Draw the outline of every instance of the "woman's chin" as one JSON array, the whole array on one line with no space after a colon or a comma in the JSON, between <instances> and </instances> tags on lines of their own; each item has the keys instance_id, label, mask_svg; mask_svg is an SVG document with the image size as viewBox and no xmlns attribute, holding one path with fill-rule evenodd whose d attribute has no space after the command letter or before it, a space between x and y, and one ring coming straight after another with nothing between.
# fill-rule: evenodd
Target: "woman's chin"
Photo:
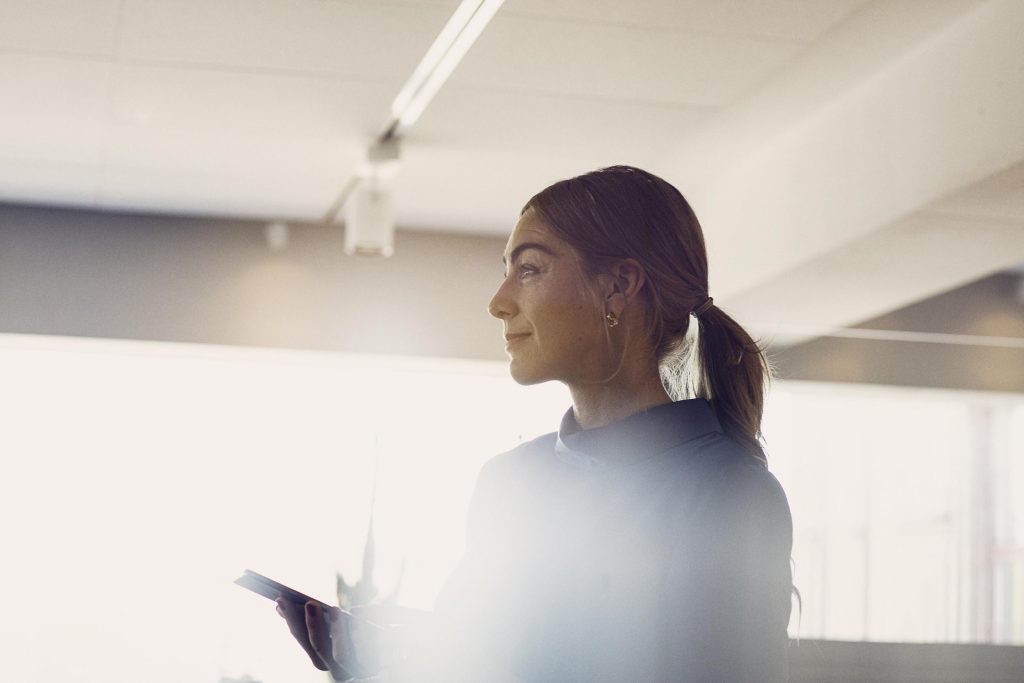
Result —
<instances>
[{"instance_id":1,"label":"woman's chin","mask_svg":"<svg viewBox=\"0 0 1024 683\"><path fill-rule=\"evenodd\" d=\"M534 385L545 381L550 378L543 376L528 364L514 358L510 361L510 374L513 380L521 385Z\"/></svg>"}]
</instances>

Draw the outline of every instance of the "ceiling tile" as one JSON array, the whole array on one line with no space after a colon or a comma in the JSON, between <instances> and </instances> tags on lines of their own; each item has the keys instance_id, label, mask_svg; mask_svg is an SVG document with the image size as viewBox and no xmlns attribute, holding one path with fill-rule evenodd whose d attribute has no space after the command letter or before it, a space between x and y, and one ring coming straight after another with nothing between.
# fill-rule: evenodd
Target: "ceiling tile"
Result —
<instances>
[{"instance_id":1,"label":"ceiling tile","mask_svg":"<svg viewBox=\"0 0 1024 683\"><path fill-rule=\"evenodd\" d=\"M299 0L126 0L121 56L126 58L185 64L337 74L368 80L397 80L396 89L412 71L450 15L446 7Z\"/></svg>"},{"instance_id":2,"label":"ceiling tile","mask_svg":"<svg viewBox=\"0 0 1024 683\"><path fill-rule=\"evenodd\" d=\"M94 206L99 179L99 173L95 164L83 165L61 160L43 161L2 159L0 163L0 201L15 203L30 203L60 206Z\"/></svg>"},{"instance_id":3,"label":"ceiling tile","mask_svg":"<svg viewBox=\"0 0 1024 683\"><path fill-rule=\"evenodd\" d=\"M529 149L575 154L599 151L608 163L640 163L637 159L648 159L663 156L666 143L674 141L675 136L685 134L714 115L715 109L647 104L607 98L565 97L525 92L452 86L441 92L409 135L410 139L434 145L485 147L496 150Z\"/></svg>"},{"instance_id":4,"label":"ceiling tile","mask_svg":"<svg viewBox=\"0 0 1024 683\"><path fill-rule=\"evenodd\" d=\"M147 208L153 210L240 216L274 216L315 220L327 209L366 150L362 140L260 135L246 132L198 131L118 125L111 127L107 134L110 141L100 200L103 205Z\"/></svg>"},{"instance_id":5,"label":"ceiling tile","mask_svg":"<svg viewBox=\"0 0 1024 683\"><path fill-rule=\"evenodd\" d=\"M1024 162L1021 162L962 190L941 199L928 207L927 213L949 214L1007 220L1006 219L1024 222Z\"/></svg>"},{"instance_id":6,"label":"ceiling tile","mask_svg":"<svg viewBox=\"0 0 1024 683\"><path fill-rule=\"evenodd\" d=\"M396 211L399 227L504 235L508 234L525 202L534 194L553 182L609 164L601 149L572 153L565 150L505 149L497 155L495 149L423 144L411 141L403 149L403 161L401 171L393 182ZM496 253L495 264L497 278L500 265ZM659 169L651 164L650 169L657 173Z\"/></svg>"},{"instance_id":7,"label":"ceiling tile","mask_svg":"<svg viewBox=\"0 0 1024 683\"><path fill-rule=\"evenodd\" d=\"M679 33L610 26L530 19L498 15L451 78L459 84L527 91L713 107L726 105L790 60L803 46L797 43Z\"/></svg>"},{"instance_id":8,"label":"ceiling tile","mask_svg":"<svg viewBox=\"0 0 1024 683\"><path fill-rule=\"evenodd\" d=\"M378 133L387 115L393 88L386 85L333 78L274 73L235 73L175 67L129 65L117 68L111 104L111 120L116 123L163 128L199 130L214 133L246 132L305 137L362 137L368 140Z\"/></svg>"},{"instance_id":9,"label":"ceiling tile","mask_svg":"<svg viewBox=\"0 0 1024 683\"><path fill-rule=\"evenodd\" d=\"M868 0L629 0L564 0L557 2L546 0L507 0L501 11L506 14L606 23L691 33L705 33L720 36L741 36L800 42L812 41L847 17Z\"/></svg>"},{"instance_id":10,"label":"ceiling tile","mask_svg":"<svg viewBox=\"0 0 1024 683\"><path fill-rule=\"evenodd\" d=\"M94 163L98 154L111 65L104 62L74 61L58 58L13 54L0 54L0 90L5 100L0 110L0 165L9 161L40 163L54 162L71 164Z\"/></svg>"},{"instance_id":11,"label":"ceiling tile","mask_svg":"<svg viewBox=\"0 0 1024 683\"><path fill-rule=\"evenodd\" d=\"M3 0L0 4L0 48L8 50L20 50L42 52L53 52L99 56L109 56L115 53L115 40L120 0Z\"/></svg>"}]
</instances>

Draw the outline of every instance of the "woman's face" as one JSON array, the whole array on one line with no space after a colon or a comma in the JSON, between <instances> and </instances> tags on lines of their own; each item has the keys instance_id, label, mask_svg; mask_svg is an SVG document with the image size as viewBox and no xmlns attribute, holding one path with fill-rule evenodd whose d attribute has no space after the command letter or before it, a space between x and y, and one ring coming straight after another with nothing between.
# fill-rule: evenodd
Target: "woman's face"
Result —
<instances>
[{"instance_id":1,"label":"woman's face","mask_svg":"<svg viewBox=\"0 0 1024 683\"><path fill-rule=\"evenodd\" d=\"M570 384L598 381L607 374L609 352L604 318L605 312L599 284L585 275L580 258L574 249L550 232L531 209L519 219L508 241L504 255L505 277L489 305L490 314L503 321L511 374L520 384L532 384L549 380L559 380Z\"/></svg>"}]
</instances>

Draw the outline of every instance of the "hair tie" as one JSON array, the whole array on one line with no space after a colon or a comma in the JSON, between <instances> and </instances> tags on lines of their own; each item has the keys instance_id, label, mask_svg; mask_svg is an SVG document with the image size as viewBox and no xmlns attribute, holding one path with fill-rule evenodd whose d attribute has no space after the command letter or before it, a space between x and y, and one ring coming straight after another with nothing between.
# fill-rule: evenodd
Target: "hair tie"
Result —
<instances>
[{"instance_id":1,"label":"hair tie","mask_svg":"<svg viewBox=\"0 0 1024 683\"><path fill-rule=\"evenodd\" d=\"M707 299L691 312L691 315L698 318L705 312L713 305L713 297L708 297Z\"/></svg>"}]
</instances>

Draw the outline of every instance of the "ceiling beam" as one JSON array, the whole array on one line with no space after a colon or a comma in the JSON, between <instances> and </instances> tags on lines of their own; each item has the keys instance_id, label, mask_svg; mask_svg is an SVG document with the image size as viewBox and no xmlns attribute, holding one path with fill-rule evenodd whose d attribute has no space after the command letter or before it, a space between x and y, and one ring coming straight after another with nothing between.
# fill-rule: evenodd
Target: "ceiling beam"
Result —
<instances>
[{"instance_id":1,"label":"ceiling beam","mask_svg":"<svg viewBox=\"0 0 1024 683\"><path fill-rule=\"evenodd\" d=\"M726 305L760 320L825 325L848 324L1024 260L1024 210L995 217L951 210L949 198L994 187L1004 197L1024 192L1017 166L1024 161L1024 4L1017 0L992 0L982 3L915 3L875 2L769 86L735 108L700 142L701 132L676 149L668 165L671 179L690 178L688 193L704 223L712 264L712 294ZM915 33L920 38L872 65L865 61L847 71L848 79L811 86L816 60L834 61L868 32L888 30L904 38ZM701 154L730 138L734 153L715 160ZM941 26L927 10L946 7ZM872 297L855 294L869 288Z\"/></svg>"}]
</instances>

